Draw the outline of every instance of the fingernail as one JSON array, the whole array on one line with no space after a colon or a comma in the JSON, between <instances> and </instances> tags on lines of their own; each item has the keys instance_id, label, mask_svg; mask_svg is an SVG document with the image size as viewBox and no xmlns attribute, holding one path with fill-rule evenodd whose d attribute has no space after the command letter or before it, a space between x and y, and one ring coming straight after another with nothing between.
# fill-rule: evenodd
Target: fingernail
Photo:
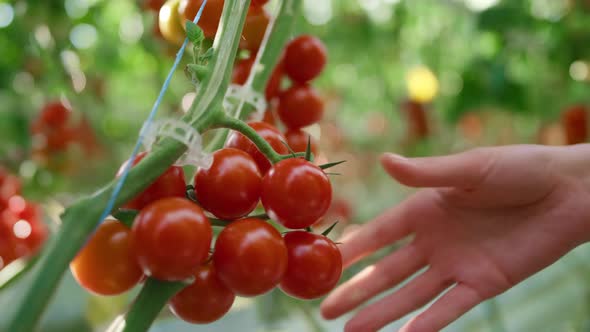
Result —
<instances>
[{"instance_id":1,"label":"fingernail","mask_svg":"<svg viewBox=\"0 0 590 332\"><path fill-rule=\"evenodd\" d=\"M382 159L388 159L395 162L408 162L409 160L409 159L398 154L392 153L386 153L382 155Z\"/></svg>"}]
</instances>

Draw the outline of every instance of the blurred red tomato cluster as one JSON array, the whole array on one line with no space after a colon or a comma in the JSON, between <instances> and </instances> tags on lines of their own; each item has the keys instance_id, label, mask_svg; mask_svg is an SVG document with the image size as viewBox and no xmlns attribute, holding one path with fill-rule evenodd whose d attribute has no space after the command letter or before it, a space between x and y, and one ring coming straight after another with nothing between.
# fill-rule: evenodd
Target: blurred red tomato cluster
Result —
<instances>
[{"instance_id":1,"label":"blurred red tomato cluster","mask_svg":"<svg viewBox=\"0 0 590 332\"><path fill-rule=\"evenodd\" d=\"M96 157L101 151L100 146L88 119L82 114L74 114L69 106L60 101L53 101L44 105L37 117L33 120L30 130L33 138L32 151L32 157L37 163L54 170L66 173L71 173L74 169L74 164L72 161L79 158L70 158L72 150L78 149L86 157Z\"/></svg>"},{"instance_id":2,"label":"blurred red tomato cluster","mask_svg":"<svg viewBox=\"0 0 590 332\"><path fill-rule=\"evenodd\" d=\"M28 201L21 196L21 181L14 175L10 174L5 170L0 167L0 269L1 269L18 258L30 256L37 252L47 237L48 233L47 227L42 220L42 212L40 206L32 202Z\"/></svg>"}]
</instances>

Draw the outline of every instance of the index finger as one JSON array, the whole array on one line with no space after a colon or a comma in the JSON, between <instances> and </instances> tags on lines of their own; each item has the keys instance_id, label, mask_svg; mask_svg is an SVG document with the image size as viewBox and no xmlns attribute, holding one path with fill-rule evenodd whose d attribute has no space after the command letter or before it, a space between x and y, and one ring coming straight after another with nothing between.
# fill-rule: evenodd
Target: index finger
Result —
<instances>
[{"instance_id":1,"label":"index finger","mask_svg":"<svg viewBox=\"0 0 590 332\"><path fill-rule=\"evenodd\" d=\"M342 254L343 264L345 268L372 253L411 234L411 229L410 220L413 213L414 199L410 198L399 205L389 209L371 221L340 239L341 244L339 246Z\"/></svg>"}]
</instances>

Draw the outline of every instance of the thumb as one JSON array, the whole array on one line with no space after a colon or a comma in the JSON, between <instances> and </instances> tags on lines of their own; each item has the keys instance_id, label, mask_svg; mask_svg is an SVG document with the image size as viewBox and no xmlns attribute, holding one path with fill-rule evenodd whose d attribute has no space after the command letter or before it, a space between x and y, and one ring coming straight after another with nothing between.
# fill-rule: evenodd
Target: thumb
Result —
<instances>
[{"instance_id":1,"label":"thumb","mask_svg":"<svg viewBox=\"0 0 590 332\"><path fill-rule=\"evenodd\" d=\"M495 157L494 149L476 149L470 151L453 155L435 157L413 158L407 158L394 154L389 153L382 155L381 162L385 170L394 178L399 182L410 187L456 187L466 189L471 189L477 186L485 180L486 175L492 167Z\"/></svg>"}]
</instances>

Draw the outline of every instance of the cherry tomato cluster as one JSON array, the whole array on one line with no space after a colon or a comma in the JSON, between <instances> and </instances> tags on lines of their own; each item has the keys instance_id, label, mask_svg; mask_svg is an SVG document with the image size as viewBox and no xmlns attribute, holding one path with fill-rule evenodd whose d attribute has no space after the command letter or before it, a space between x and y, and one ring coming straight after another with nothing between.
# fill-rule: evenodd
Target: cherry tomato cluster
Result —
<instances>
[{"instance_id":1,"label":"cherry tomato cluster","mask_svg":"<svg viewBox=\"0 0 590 332\"><path fill-rule=\"evenodd\" d=\"M48 230L42 219L42 213L40 207L35 203L25 200L21 195L21 181L14 175L10 174L4 170L0 168L0 269L19 258L26 257L36 253L41 247L48 235Z\"/></svg>"},{"instance_id":2,"label":"cherry tomato cluster","mask_svg":"<svg viewBox=\"0 0 590 332\"><path fill-rule=\"evenodd\" d=\"M315 139L304 132L302 128L315 124L322 119L324 111L324 103L319 93L312 87L311 82L321 74L327 62L327 51L322 41L313 36L303 35L294 39L286 46L284 53L276 67L274 68L265 90L265 96L270 107L265 112L264 121L274 126L278 125L277 117L285 128L284 138L294 152L304 152L310 140L312 152L317 155L318 145ZM249 57L238 61L234 69L232 80L234 84L245 84L255 60L255 54L251 53ZM290 84L289 88L283 89L283 83L285 76L289 78ZM262 124L257 124L255 129L258 131ZM273 148L278 149L273 144Z\"/></svg>"},{"instance_id":3,"label":"cherry tomato cluster","mask_svg":"<svg viewBox=\"0 0 590 332\"><path fill-rule=\"evenodd\" d=\"M193 283L170 299L170 308L178 317L188 322L204 324L217 320L230 310L236 296L252 297L266 293L277 286L291 296L303 299L314 299L322 296L335 287L342 273L342 259L337 245L324 235L312 233L309 228L326 214L331 204L332 190L328 177L321 168L302 158L295 157L282 160L273 165L256 149L249 146L224 147L213 153L213 162L209 168L199 168L194 177L194 186L186 187L182 168L172 165L144 191L127 203L124 207L140 210L131 228L113 219L103 223L70 265L73 275L83 287L96 294L107 295L119 294L132 288L146 276L166 281L184 281L194 279ZM268 216L291 231L283 235L268 221L258 216L250 215L261 201ZM260 136L270 143L281 133L268 123L251 123L252 127L260 126ZM212 219L226 225L214 241ZM146 154L139 154L134 164L145 158ZM263 172L260 167L261 163L267 169Z\"/></svg>"},{"instance_id":4,"label":"cherry tomato cluster","mask_svg":"<svg viewBox=\"0 0 590 332\"><path fill-rule=\"evenodd\" d=\"M32 121L30 130L33 138L32 151L33 160L47 166L55 166L55 157L62 155L67 152L70 147L75 146L79 146L87 156L94 156L99 149L99 145L91 126L87 118L81 115L75 119L69 106L66 105L60 101L52 101L44 105L36 118Z\"/></svg>"},{"instance_id":5,"label":"cherry tomato cluster","mask_svg":"<svg viewBox=\"0 0 590 332\"><path fill-rule=\"evenodd\" d=\"M172 45L180 46L183 42L186 35L185 30L185 24L186 20L193 21L204 0L147 0L145 3L145 8L158 13L157 22L155 28L156 34ZM259 48L270 20L270 15L264 7L268 0L256 0L251 2L244 26L240 43L240 48L246 50L256 52ZM216 33L222 13L224 4L224 0L209 0L205 6L198 25L203 31L206 38L213 39Z\"/></svg>"}]
</instances>

